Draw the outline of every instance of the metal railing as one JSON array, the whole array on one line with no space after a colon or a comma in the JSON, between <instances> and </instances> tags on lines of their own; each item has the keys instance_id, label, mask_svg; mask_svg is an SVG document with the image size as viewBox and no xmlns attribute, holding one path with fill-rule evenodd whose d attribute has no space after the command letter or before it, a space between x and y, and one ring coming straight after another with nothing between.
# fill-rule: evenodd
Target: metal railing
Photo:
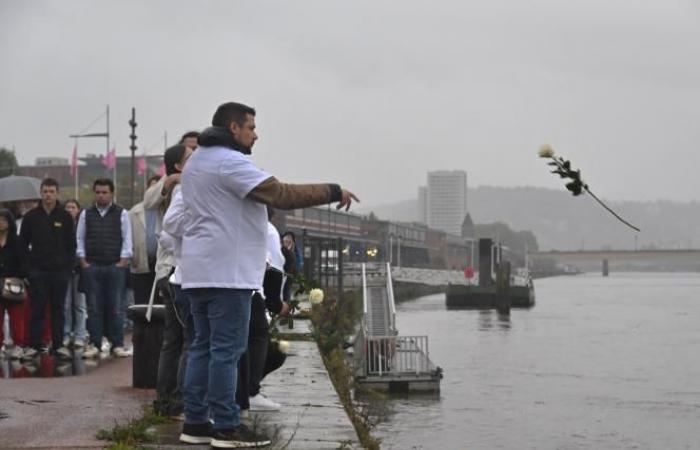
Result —
<instances>
[{"instance_id":1,"label":"metal railing","mask_svg":"<svg viewBox=\"0 0 700 450\"><path fill-rule=\"evenodd\" d=\"M358 360L360 373L366 376L372 376L431 373L436 369L429 358L428 336L385 336L379 337L357 336L356 345L355 356Z\"/></svg>"},{"instance_id":2,"label":"metal railing","mask_svg":"<svg viewBox=\"0 0 700 450\"><path fill-rule=\"evenodd\" d=\"M396 312L394 295L393 288L393 284L391 272L391 267L388 262L386 265L386 278L387 294L389 305L390 324L389 327L392 333L396 334L398 332L396 328Z\"/></svg>"}]
</instances>

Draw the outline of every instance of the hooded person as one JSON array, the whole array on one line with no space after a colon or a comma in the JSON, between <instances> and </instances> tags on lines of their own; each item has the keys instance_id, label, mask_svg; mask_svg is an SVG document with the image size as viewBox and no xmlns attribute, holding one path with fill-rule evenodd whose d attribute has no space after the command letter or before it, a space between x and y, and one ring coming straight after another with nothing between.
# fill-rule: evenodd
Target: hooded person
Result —
<instances>
[{"instance_id":1,"label":"hooded person","mask_svg":"<svg viewBox=\"0 0 700 450\"><path fill-rule=\"evenodd\" d=\"M10 278L24 279L27 275L27 262L25 253L17 235L17 230L14 216L9 210L2 208L0 212L0 281ZM12 343L6 346L5 353L10 359L21 359L24 355L24 348L26 344L25 321L26 293L24 300L11 302L0 299L0 346L5 342L5 331L4 320L6 311L9 319L9 333Z\"/></svg>"}]
</instances>

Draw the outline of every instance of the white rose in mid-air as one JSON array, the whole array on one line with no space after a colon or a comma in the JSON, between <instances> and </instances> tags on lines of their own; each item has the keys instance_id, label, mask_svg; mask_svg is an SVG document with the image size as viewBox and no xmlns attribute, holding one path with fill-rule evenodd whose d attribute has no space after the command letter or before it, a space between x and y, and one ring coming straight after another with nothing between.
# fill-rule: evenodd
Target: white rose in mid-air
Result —
<instances>
[{"instance_id":1,"label":"white rose in mid-air","mask_svg":"<svg viewBox=\"0 0 700 450\"><path fill-rule=\"evenodd\" d=\"M278 343L278 348L281 353L288 354L290 348L290 344L289 342L284 340L280 340Z\"/></svg>"},{"instance_id":2,"label":"white rose in mid-air","mask_svg":"<svg viewBox=\"0 0 700 450\"><path fill-rule=\"evenodd\" d=\"M316 288L317 289L312 289L309 294L309 302L313 305L317 305L323 302L324 297L324 293L323 290Z\"/></svg>"},{"instance_id":3,"label":"white rose in mid-air","mask_svg":"<svg viewBox=\"0 0 700 450\"><path fill-rule=\"evenodd\" d=\"M544 158L548 158L553 156L554 152L551 146L547 144L545 144L540 147L540 149L538 153L539 157Z\"/></svg>"}]
</instances>

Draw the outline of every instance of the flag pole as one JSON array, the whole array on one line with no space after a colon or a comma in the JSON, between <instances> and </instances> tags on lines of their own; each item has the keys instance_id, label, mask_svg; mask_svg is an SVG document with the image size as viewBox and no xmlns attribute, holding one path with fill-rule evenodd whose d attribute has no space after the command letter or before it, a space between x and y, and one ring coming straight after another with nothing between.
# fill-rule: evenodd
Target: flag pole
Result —
<instances>
[{"instance_id":1,"label":"flag pole","mask_svg":"<svg viewBox=\"0 0 700 450\"><path fill-rule=\"evenodd\" d=\"M116 142L113 142L112 152L113 170L113 182L115 186L115 191L114 202L117 203L117 165L116 146Z\"/></svg>"},{"instance_id":2,"label":"flag pole","mask_svg":"<svg viewBox=\"0 0 700 450\"><path fill-rule=\"evenodd\" d=\"M79 202L79 181L77 153L77 138L75 138L74 149L71 163L74 165L74 179L75 195L75 199Z\"/></svg>"}]
</instances>

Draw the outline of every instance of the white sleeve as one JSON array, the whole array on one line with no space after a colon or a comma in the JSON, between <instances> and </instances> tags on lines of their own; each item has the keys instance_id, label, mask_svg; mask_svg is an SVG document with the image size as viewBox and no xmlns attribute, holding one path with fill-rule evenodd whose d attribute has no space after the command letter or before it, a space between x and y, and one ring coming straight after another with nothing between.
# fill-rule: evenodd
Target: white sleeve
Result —
<instances>
[{"instance_id":1,"label":"white sleeve","mask_svg":"<svg viewBox=\"0 0 700 450\"><path fill-rule=\"evenodd\" d=\"M127 211L123 208L121 216L121 224L122 246L120 256L120 258L127 259L131 258L133 255L133 242L132 238L131 225Z\"/></svg>"},{"instance_id":2,"label":"white sleeve","mask_svg":"<svg viewBox=\"0 0 700 450\"><path fill-rule=\"evenodd\" d=\"M76 256L80 258L85 258L86 255L85 250L85 233L86 229L85 224L86 209L80 212L77 226L76 235L77 243Z\"/></svg>"},{"instance_id":3,"label":"white sleeve","mask_svg":"<svg viewBox=\"0 0 700 450\"><path fill-rule=\"evenodd\" d=\"M251 162L249 158L243 155L238 152L232 151L230 155L222 161L219 170L219 175L224 185L235 194L242 199L246 197L254 188L264 181L270 178L271 175L260 169Z\"/></svg>"},{"instance_id":4,"label":"white sleeve","mask_svg":"<svg viewBox=\"0 0 700 450\"><path fill-rule=\"evenodd\" d=\"M163 230L174 237L180 237L184 236L186 219L184 202L183 199L182 192L178 185L172 199L167 211L163 219Z\"/></svg>"}]
</instances>

